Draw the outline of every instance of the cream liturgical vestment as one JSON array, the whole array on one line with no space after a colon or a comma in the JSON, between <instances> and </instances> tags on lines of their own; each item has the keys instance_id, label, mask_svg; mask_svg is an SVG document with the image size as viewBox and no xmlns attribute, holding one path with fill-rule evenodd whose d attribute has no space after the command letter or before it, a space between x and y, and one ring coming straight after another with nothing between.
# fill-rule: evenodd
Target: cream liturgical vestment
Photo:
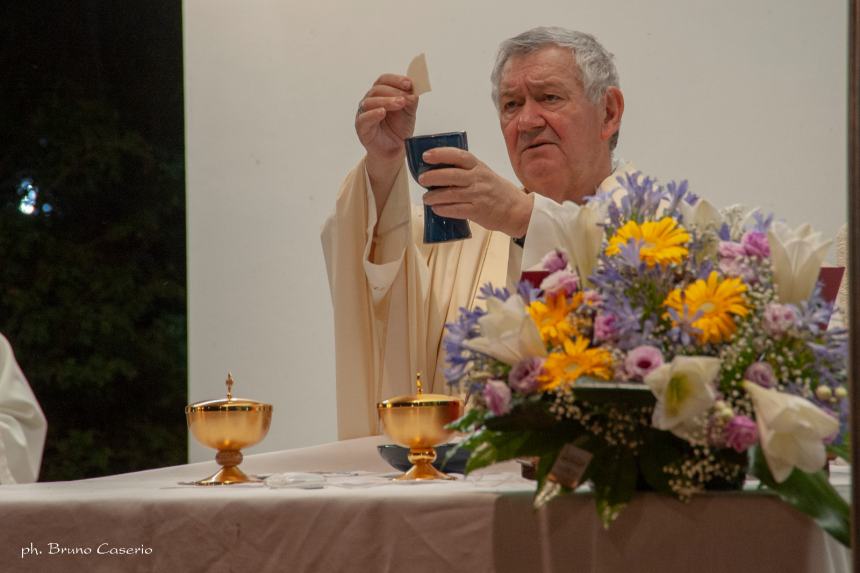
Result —
<instances>
[{"instance_id":1,"label":"cream liturgical vestment","mask_svg":"<svg viewBox=\"0 0 860 573\"><path fill-rule=\"evenodd\" d=\"M377 220L377 210L363 161L349 173L340 190L335 210L323 226L322 239L334 312L336 363L338 437L344 439L379 433L376 409L377 402L399 395L414 393L415 374L421 371L426 391L449 393L444 379L445 359L442 343L445 323L456 321L460 307L474 308L480 286L490 281L496 287L516 285L522 270L538 265L545 254L555 247L575 248L564 231L580 208L570 201L561 205L537 194L524 248L514 245L506 234L486 230L471 221L472 239L431 245L423 244L423 208L411 205L405 163ZM602 183L597 192L611 191L618 187L616 171Z\"/></svg>"},{"instance_id":2,"label":"cream liturgical vestment","mask_svg":"<svg viewBox=\"0 0 860 573\"><path fill-rule=\"evenodd\" d=\"M36 399L15 359L9 342L0 334L0 484L35 482L38 477L47 428L46 421Z\"/></svg>"}]
</instances>

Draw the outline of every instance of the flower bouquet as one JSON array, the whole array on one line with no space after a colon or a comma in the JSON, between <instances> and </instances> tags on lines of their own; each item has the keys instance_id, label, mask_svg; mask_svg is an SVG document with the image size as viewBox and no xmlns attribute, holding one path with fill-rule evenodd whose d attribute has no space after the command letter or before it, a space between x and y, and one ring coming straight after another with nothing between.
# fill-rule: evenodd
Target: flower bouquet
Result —
<instances>
[{"instance_id":1,"label":"flower bouquet","mask_svg":"<svg viewBox=\"0 0 860 573\"><path fill-rule=\"evenodd\" d=\"M480 289L485 308L464 309L446 333L447 381L469 392L469 411L452 426L467 435L460 446L472 451L467 472L507 459L534 458L537 482L536 507L586 482L591 486L599 514L607 527L638 490L652 490L687 500L698 491L741 488L748 473L813 519L841 542L849 543L848 505L829 484L825 471L828 452L847 458L846 330L826 328L833 307L821 297L818 273L828 245L806 225L794 230L755 211L734 207L721 212L688 191L686 183L662 185L638 173L619 178L619 193L598 195L575 210L569 231L570 245L547 254L542 263L545 278L537 285L523 280L515 293L485 285Z\"/></svg>"}]
</instances>

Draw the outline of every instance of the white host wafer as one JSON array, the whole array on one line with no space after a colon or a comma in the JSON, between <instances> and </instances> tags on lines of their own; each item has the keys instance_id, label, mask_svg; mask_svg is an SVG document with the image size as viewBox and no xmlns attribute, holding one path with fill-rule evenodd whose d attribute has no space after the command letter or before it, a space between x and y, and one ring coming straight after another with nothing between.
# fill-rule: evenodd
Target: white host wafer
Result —
<instances>
[{"instance_id":1,"label":"white host wafer","mask_svg":"<svg viewBox=\"0 0 860 573\"><path fill-rule=\"evenodd\" d=\"M408 67L406 75L412 80L413 86L413 94L418 95L431 91L431 88L425 55L426 54L422 53L413 58Z\"/></svg>"}]
</instances>

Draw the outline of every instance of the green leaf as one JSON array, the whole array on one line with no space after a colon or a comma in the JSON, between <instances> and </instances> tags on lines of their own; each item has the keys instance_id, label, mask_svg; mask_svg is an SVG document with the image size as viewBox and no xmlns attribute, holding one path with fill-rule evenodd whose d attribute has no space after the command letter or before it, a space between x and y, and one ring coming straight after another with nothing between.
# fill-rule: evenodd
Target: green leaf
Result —
<instances>
[{"instance_id":1,"label":"green leaf","mask_svg":"<svg viewBox=\"0 0 860 573\"><path fill-rule=\"evenodd\" d=\"M824 470L811 474L795 469L783 483L777 483L770 471L762 451L758 446L752 450L750 473L755 476L768 488L774 491L786 502L812 518L827 532L846 547L850 547L850 506L830 484Z\"/></svg>"},{"instance_id":2,"label":"green leaf","mask_svg":"<svg viewBox=\"0 0 860 573\"><path fill-rule=\"evenodd\" d=\"M542 430L550 431L556 428L557 421L554 415L549 412L549 404L541 400L537 397L518 405L507 414L500 416L488 416L484 421L486 427L493 430L502 431Z\"/></svg>"},{"instance_id":3,"label":"green leaf","mask_svg":"<svg viewBox=\"0 0 860 573\"><path fill-rule=\"evenodd\" d=\"M464 415L450 424L446 425L446 429L449 429L462 432L470 432L483 421L484 411L477 408L473 408Z\"/></svg>"},{"instance_id":4,"label":"green leaf","mask_svg":"<svg viewBox=\"0 0 860 573\"><path fill-rule=\"evenodd\" d=\"M533 443L536 439L531 432L498 432L483 428L468 438L463 442L463 446L473 451L466 468L466 473L503 461L509 460L519 456L530 455L530 447L523 448L525 444Z\"/></svg>"},{"instance_id":5,"label":"green leaf","mask_svg":"<svg viewBox=\"0 0 860 573\"><path fill-rule=\"evenodd\" d=\"M540 456L538 463L535 469L535 477L538 482L539 487L543 485L547 478L547 476L551 470L561 450L559 449Z\"/></svg>"},{"instance_id":6,"label":"green leaf","mask_svg":"<svg viewBox=\"0 0 860 573\"><path fill-rule=\"evenodd\" d=\"M581 436L564 432L543 432L533 431L501 432L484 428L467 437L460 446L469 449L472 453L466 467L466 473L494 464L498 462L510 460L519 457L542 457L548 454L556 454L564 444Z\"/></svg>"},{"instance_id":7,"label":"green leaf","mask_svg":"<svg viewBox=\"0 0 860 573\"><path fill-rule=\"evenodd\" d=\"M593 485L595 498L598 514L606 528L615 519L623 508L632 498L636 490L637 467L636 461L632 453L626 448L606 447L594 453L594 457L589 465L591 481Z\"/></svg>"},{"instance_id":8,"label":"green leaf","mask_svg":"<svg viewBox=\"0 0 860 573\"><path fill-rule=\"evenodd\" d=\"M829 445L827 448L828 451L849 462L851 462L851 440L850 433L846 432L841 444L837 445Z\"/></svg>"},{"instance_id":9,"label":"green leaf","mask_svg":"<svg viewBox=\"0 0 860 573\"><path fill-rule=\"evenodd\" d=\"M645 482L656 491L671 495L675 495L669 484L669 475L664 471L664 467L682 458L684 446L684 442L669 432L649 428L643 432L644 444L638 453L638 465Z\"/></svg>"},{"instance_id":10,"label":"green leaf","mask_svg":"<svg viewBox=\"0 0 860 573\"><path fill-rule=\"evenodd\" d=\"M467 473L480 468L486 467L495 463L511 459L516 456L522 444L528 437L528 433L494 432L486 429L479 432L482 439L473 451L466 468Z\"/></svg>"},{"instance_id":11,"label":"green leaf","mask_svg":"<svg viewBox=\"0 0 860 573\"><path fill-rule=\"evenodd\" d=\"M496 462L496 450L491 438L494 433L486 429L481 429L471 435L461 442L460 447L466 448L472 452L466 467L466 473L491 465Z\"/></svg>"}]
</instances>

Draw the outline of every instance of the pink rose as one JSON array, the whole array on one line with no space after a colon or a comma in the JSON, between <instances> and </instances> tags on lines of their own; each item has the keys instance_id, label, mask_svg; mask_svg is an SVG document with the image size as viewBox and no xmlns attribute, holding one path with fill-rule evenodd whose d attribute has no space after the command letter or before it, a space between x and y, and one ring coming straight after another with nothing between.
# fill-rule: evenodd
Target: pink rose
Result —
<instances>
[{"instance_id":1,"label":"pink rose","mask_svg":"<svg viewBox=\"0 0 860 573\"><path fill-rule=\"evenodd\" d=\"M768 240L766 234L758 231L748 231L743 236L741 240L741 244L746 255L752 257L757 257L762 259L770 257L770 250Z\"/></svg>"},{"instance_id":2,"label":"pink rose","mask_svg":"<svg viewBox=\"0 0 860 573\"><path fill-rule=\"evenodd\" d=\"M730 419L725 428L725 436L726 444L740 453L744 452L758 441L758 436L756 423L747 416L737 415Z\"/></svg>"},{"instance_id":3,"label":"pink rose","mask_svg":"<svg viewBox=\"0 0 860 573\"><path fill-rule=\"evenodd\" d=\"M734 260L745 256L746 254L744 247L740 243L729 241L720 241L718 245L718 256L722 262L723 259L729 259Z\"/></svg>"},{"instance_id":4,"label":"pink rose","mask_svg":"<svg viewBox=\"0 0 860 573\"><path fill-rule=\"evenodd\" d=\"M776 379L771 366L766 362L754 362L746 370L744 374L744 379L755 383L765 388L772 388L776 383Z\"/></svg>"},{"instance_id":5,"label":"pink rose","mask_svg":"<svg viewBox=\"0 0 860 573\"><path fill-rule=\"evenodd\" d=\"M488 408L496 415L503 415L510 411L511 395L511 391L507 384L498 380L491 380L486 383L483 393L483 396Z\"/></svg>"},{"instance_id":6,"label":"pink rose","mask_svg":"<svg viewBox=\"0 0 860 573\"><path fill-rule=\"evenodd\" d=\"M765 331L770 335L777 336L785 333L797 323L798 319L798 314L793 306L785 304L772 303L765 306L763 326Z\"/></svg>"},{"instance_id":7,"label":"pink rose","mask_svg":"<svg viewBox=\"0 0 860 573\"><path fill-rule=\"evenodd\" d=\"M624 365L627 374L633 378L644 379L650 372L663 364L663 356L660 350L654 346L642 345L631 350L625 359Z\"/></svg>"},{"instance_id":8,"label":"pink rose","mask_svg":"<svg viewBox=\"0 0 860 573\"><path fill-rule=\"evenodd\" d=\"M744 248L740 243L725 241L721 241L718 246L718 250L719 268L722 273L728 276L739 277L748 280L754 278L754 273L745 260L746 252Z\"/></svg>"},{"instance_id":9,"label":"pink rose","mask_svg":"<svg viewBox=\"0 0 860 573\"><path fill-rule=\"evenodd\" d=\"M616 336L617 332L616 324L617 320L616 315L611 313L599 312L594 321L594 336L596 341L606 341L611 340Z\"/></svg>"},{"instance_id":10,"label":"pink rose","mask_svg":"<svg viewBox=\"0 0 860 573\"><path fill-rule=\"evenodd\" d=\"M575 274L567 270L558 270L546 277L541 283L540 288L548 296L555 294L562 291L568 296L574 293L578 287L578 280Z\"/></svg>"},{"instance_id":11,"label":"pink rose","mask_svg":"<svg viewBox=\"0 0 860 573\"><path fill-rule=\"evenodd\" d=\"M542 370L544 359L539 357L532 357L521 361L510 371L508 379L510 387L515 391L524 394L528 394L534 391L538 385L538 377Z\"/></svg>"},{"instance_id":12,"label":"pink rose","mask_svg":"<svg viewBox=\"0 0 860 573\"><path fill-rule=\"evenodd\" d=\"M603 301L602 297L597 291L593 290L584 290L583 301L584 304L592 307L596 307L600 305Z\"/></svg>"},{"instance_id":13,"label":"pink rose","mask_svg":"<svg viewBox=\"0 0 860 573\"><path fill-rule=\"evenodd\" d=\"M551 273L562 270L567 268L568 264L567 256L565 252L558 249L555 249L543 257L541 264L542 269Z\"/></svg>"}]
</instances>

